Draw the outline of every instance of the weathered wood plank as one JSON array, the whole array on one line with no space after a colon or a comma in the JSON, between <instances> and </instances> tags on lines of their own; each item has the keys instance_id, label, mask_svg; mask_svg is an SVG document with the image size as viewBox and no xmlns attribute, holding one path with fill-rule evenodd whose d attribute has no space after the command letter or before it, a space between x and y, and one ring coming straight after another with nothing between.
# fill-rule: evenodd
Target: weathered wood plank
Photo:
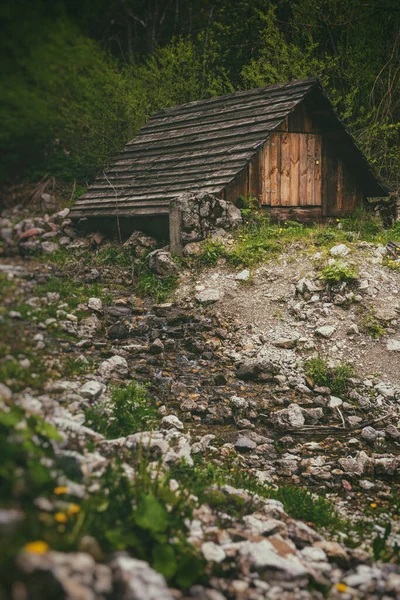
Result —
<instances>
[{"instance_id":1,"label":"weathered wood plank","mask_svg":"<svg viewBox=\"0 0 400 600\"><path fill-rule=\"evenodd\" d=\"M134 186L130 187L126 187L120 190L113 190L113 188L109 188L103 191L90 191L81 197L87 199L102 198L106 198L130 195L131 194L137 196L170 193L174 192L175 196L184 191L194 191L209 187L220 189L232 180L232 177L223 179L211 181L205 180L200 180L197 182L192 182L182 183L181 181L177 181L167 186L155 186L139 188Z\"/></svg>"},{"instance_id":2,"label":"weathered wood plank","mask_svg":"<svg viewBox=\"0 0 400 600\"><path fill-rule=\"evenodd\" d=\"M268 132L273 130L280 122L272 119L266 128L265 123L225 130L222 133L217 127L208 133L202 133L169 139L167 138L161 141L148 139L145 143L139 139L137 144L128 146L121 152L121 156L133 155L139 152L144 152L149 153L155 150L159 153L161 149L166 149L170 150L177 147L184 147L213 142L223 142L235 139L244 141L244 136L258 136L263 142L268 134Z\"/></svg>"},{"instance_id":3,"label":"weathered wood plank","mask_svg":"<svg viewBox=\"0 0 400 600\"><path fill-rule=\"evenodd\" d=\"M122 190L149 188L164 186L167 188L176 183L198 183L212 181L221 182L226 180L229 181L236 175L237 170L233 169L214 171L186 175L185 171L167 176L157 177L157 175L148 173L146 177L132 177L123 181L116 179L103 180L103 182L96 182L90 189L91 191Z\"/></svg>"},{"instance_id":4,"label":"weathered wood plank","mask_svg":"<svg viewBox=\"0 0 400 600\"><path fill-rule=\"evenodd\" d=\"M281 136L277 135L273 135L271 138L271 142L269 148L269 153L267 165L267 183L268 187L267 192L267 204L274 206L280 204L280 184L281 140Z\"/></svg>"},{"instance_id":5,"label":"weathered wood plank","mask_svg":"<svg viewBox=\"0 0 400 600\"><path fill-rule=\"evenodd\" d=\"M174 191L170 191L164 193L138 194L118 197L117 200L118 204L141 202L141 201L166 200L177 197L180 192ZM80 207L84 206L107 205L115 206L116 202L115 196L113 197L110 196L106 197L102 197L84 200L79 199L75 206ZM212 193L219 193L222 188L220 187L210 187L202 186L201 191ZM197 191L189 188L181 191Z\"/></svg>"},{"instance_id":6,"label":"weathered wood plank","mask_svg":"<svg viewBox=\"0 0 400 600\"><path fill-rule=\"evenodd\" d=\"M297 105L298 99L293 99L289 101L285 98L280 98L279 102L272 103L268 99L255 105L251 104L244 106L235 106L208 113L201 111L197 113L189 118L185 118L181 115L170 119L163 123L158 124L154 124L150 121L148 125L144 126L141 130L140 135L147 135L172 131L189 130L200 125L209 126L231 123L242 122L256 118L274 118L278 119L283 115L285 116ZM130 144L134 142L133 139Z\"/></svg>"},{"instance_id":7,"label":"weathered wood plank","mask_svg":"<svg viewBox=\"0 0 400 600\"><path fill-rule=\"evenodd\" d=\"M306 206L307 204L307 145L307 135L299 135L299 159L300 163L299 184L299 206Z\"/></svg>"},{"instance_id":8,"label":"weathered wood plank","mask_svg":"<svg viewBox=\"0 0 400 600\"><path fill-rule=\"evenodd\" d=\"M288 206L282 207L272 207L269 209L271 220L274 222L283 222L289 220L297 220L301 222L318 222L322 220L323 216L321 207L292 207Z\"/></svg>"},{"instance_id":9,"label":"weathered wood plank","mask_svg":"<svg viewBox=\"0 0 400 600\"><path fill-rule=\"evenodd\" d=\"M307 139L306 143L307 147L307 205L311 206L315 205L315 181L314 172L315 138L313 134L307 134Z\"/></svg>"},{"instance_id":10,"label":"weathered wood plank","mask_svg":"<svg viewBox=\"0 0 400 600\"><path fill-rule=\"evenodd\" d=\"M273 99L277 97L283 97L288 98L297 96L301 98L308 92L311 87L315 85L315 80L311 81L293 82L286 84L278 84L275 86L268 86L268 88L260 88L253 90L235 93L212 99L195 101L188 104L164 109L152 117L149 122L150 123L156 119L178 115L188 114L198 111L200 107L201 111L211 110L219 110L221 106L226 107L232 105L239 106L244 103L249 102L254 106L258 99Z\"/></svg>"},{"instance_id":11,"label":"weathered wood plank","mask_svg":"<svg viewBox=\"0 0 400 600\"><path fill-rule=\"evenodd\" d=\"M320 135L315 135L315 157L314 166L315 188L315 205L322 205L322 139Z\"/></svg>"},{"instance_id":12,"label":"weathered wood plank","mask_svg":"<svg viewBox=\"0 0 400 600\"><path fill-rule=\"evenodd\" d=\"M300 174L299 149L300 138L301 134L289 133L290 151L290 187L289 200L291 206L299 206L299 196Z\"/></svg>"},{"instance_id":13,"label":"weathered wood plank","mask_svg":"<svg viewBox=\"0 0 400 600\"><path fill-rule=\"evenodd\" d=\"M146 176L146 174L156 172L162 175L169 173L175 173L184 170L189 173L199 172L204 169L226 168L229 169L233 168L239 170L245 165L249 157L249 153L242 153L237 155L219 156L213 156L208 159L205 157L184 160L180 161L176 159L164 162L132 163L128 160L128 164L108 168L106 175L99 175L96 181L101 181L115 177L122 180L130 178L136 174L140 177Z\"/></svg>"},{"instance_id":14,"label":"weathered wood plank","mask_svg":"<svg viewBox=\"0 0 400 600\"><path fill-rule=\"evenodd\" d=\"M168 215L169 211L169 204L166 206L159 206L156 204L151 204L150 206L141 208L142 207L137 207L123 208L118 211L118 215L121 217L146 216L151 216ZM72 217L75 219L88 216L93 217L103 217L116 218L116 213L115 208L109 207L103 210L99 209L90 209L90 211L80 210L74 210Z\"/></svg>"},{"instance_id":15,"label":"weathered wood plank","mask_svg":"<svg viewBox=\"0 0 400 600\"><path fill-rule=\"evenodd\" d=\"M290 205L290 165L291 167L290 158L290 134L285 133L281 135L281 148L280 171L280 193L279 204L286 206Z\"/></svg>"}]
</instances>

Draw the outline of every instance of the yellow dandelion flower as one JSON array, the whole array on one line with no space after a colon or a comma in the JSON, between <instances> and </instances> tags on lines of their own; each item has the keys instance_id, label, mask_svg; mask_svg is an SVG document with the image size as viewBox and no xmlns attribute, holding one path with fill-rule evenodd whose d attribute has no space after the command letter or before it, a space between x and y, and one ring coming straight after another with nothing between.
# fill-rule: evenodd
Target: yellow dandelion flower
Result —
<instances>
[{"instance_id":1,"label":"yellow dandelion flower","mask_svg":"<svg viewBox=\"0 0 400 600\"><path fill-rule=\"evenodd\" d=\"M337 583L339 584L335 584L336 589L340 592L346 592L348 588L348 586L346 584L342 583Z\"/></svg>"},{"instance_id":2,"label":"yellow dandelion flower","mask_svg":"<svg viewBox=\"0 0 400 600\"><path fill-rule=\"evenodd\" d=\"M371 502L370 507L374 509L377 508L377 503L372 503Z\"/></svg>"},{"instance_id":3,"label":"yellow dandelion flower","mask_svg":"<svg viewBox=\"0 0 400 600\"><path fill-rule=\"evenodd\" d=\"M49 545L45 542L41 540L37 540L37 541L30 542L25 544L24 546L24 550L28 552L33 554L37 554L41 555L46 553L49 549Z\"/></svg>"},{"instance_id":4,"label":"yellow dandelion flower","mask_svg":"<svg viewBox=\"0 0 400 600\"><path fill-rule=\"evenodd\" d=\"M74 503L73 503L69 505L67 510L67 514L71 516L71 515L75 515L79 513L81 509L81 508L78 504Z\"/></svg>"},{"instance_id":5,"label":"yellow dandelion flower","mask_svg":"<svg viewBox=\"0 0 400 600\"><path fill-rule=\"evenodd\" d=\"M67 494L68 492L68 487L66 486L58 486L53 489L54 494L59 495Z\"/></svg>"},{"instance_id":6,"label":"yellow dandelion flower","mask_svg":"<svg viewBox=\"0 0 400 600\"><path fill-rule=\"evenodd\" d=\"M56 512L54 516L55 521L59 523L63 523L67 522L68 518L66 514L62 512Z\"/></svg>"}]
</instances>

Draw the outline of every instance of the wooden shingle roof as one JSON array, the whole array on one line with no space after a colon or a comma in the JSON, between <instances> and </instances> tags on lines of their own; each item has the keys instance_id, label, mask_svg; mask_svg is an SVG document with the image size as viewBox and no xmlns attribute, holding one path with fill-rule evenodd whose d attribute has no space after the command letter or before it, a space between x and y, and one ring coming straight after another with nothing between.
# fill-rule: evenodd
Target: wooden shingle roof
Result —
<instances>
[{"instance_id":1,"label":"wooden shingle roof","mask_svg":"<svg viewBox=\"0 0 400 600\"><path fill-rule=\"evenodd\" d=\"M76 203L71 213L71 217L114 216L154 215L168 214L170 200L185 191L202 191L216 194L222 191L246 165L261 145L268 139L270 132L277 128L306 96L317 87L323 92L317 79L307 79L246 91L165 109L151 117L147 124L132 141L128 143L109 168L100 175L89 189Z\"/></svg>"}]
</instances>

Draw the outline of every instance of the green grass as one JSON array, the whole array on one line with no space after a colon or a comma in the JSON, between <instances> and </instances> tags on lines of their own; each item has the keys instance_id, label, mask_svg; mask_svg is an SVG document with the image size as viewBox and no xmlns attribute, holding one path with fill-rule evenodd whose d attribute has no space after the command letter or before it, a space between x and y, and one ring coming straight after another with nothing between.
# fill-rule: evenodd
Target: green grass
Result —
<instances>
[{"instance_id":1,"label":"green grass","mask_svg":"<svg viewBox=\"0 0 400 600\"><path fill-rule=\"evenodd\" d=\"M293 518L313 523L316 527L328 527L332 529L338 527L341 522L332 503L325 498L317 495L304 488L292 486L284 486L274 487L261 484L252 473L242 471L239 467L233 468L229 461L225 468L217 466L212 463L198 464L194 467L189 467L183 463L171 465L171 475L193 494L199 498L200 503L206 502L214 509L235 516L241 516L257 509L257 503L252 500L250 504L245 502L242 497L236 494L226 494L220 489L223 485L228 484L265 498L269 498L279 500L284 504L285 510Z\"/></svg>"},{"instance_id":2,"label":"green grass","mask_svg":"<svg viewBox=\"0 0 400 600\"><path fill-rule=\"evenodd\" d=\"M165 302L177 287L178 283L178 277L174 275L171 275L167 277L160 277L153 273L143 262L138 270L138 273L136 287L138 294L150 296L155 302L160 303Z\"/></svg>"},{"instance_id":3,"label":"green grass","mask_svg":"<svg viewBox=\"0 0 400 600\"><path fill-rule=\"evenodd\" d=\"M384 244L391 240L396 241L400 240L400 225L396 222L391 229L384 229L380 218L359 210L352 218L337 220L336 224L324 225L305 225L292 221L287 221L281 224L274 224L270 222L268 214L261 210L246 207L242 212L245 222L243 227L232 234L232 243L228 244L218 241L207 240L202 243L203 251L201 255L192 259L188 262L193 265L215 265L220 258L225 259L227 263L233 266L254 266L268 260L281 252L299 243L306 247L316 248L321 247L329 247L336 243L363 240L371 242ZM344 268L340 264L336 267L328 268L322 275L328 282L351 281L357 278L357 274L349 267ZM338 228L339 221L342 227Z\"/></svg>"},{"instance_id":4,"label":"green grass","mask_svg":"<svg viewBox=\"0 0 400 600\"><path fill-rule=\"evenodd\" d=\"M304 363L305 374L313 381L314 385L328 387L331 389L332 394L339 396L346 394L348 386L348 380L356 375L353 368L348 362L343 362L332 368L329 367L327 361L321 357L317 356L309 359Z\"/></svg>"},{"instance_id":5,"label":"green grass","mask_svg":"<svg viewBox=\"0 0 400 600\"><path fill-rule=\"evenodd\" d=\"M153 429L158 422L159 416L155 403L150 396L145 386L133 381L123 387L113 387L111 393L111 397L109 401L101 401L86 410L86 424L105 436L110 439L126 436L141 431L147 431Z\"/></svg>"},{"instance_id":6,"label":"green grass","mask_svg":"<svg viewBox=\"0 0 400 600\"><path fill-rule=\"evenodd\" d=\"M45 283L36 286L35 293L39 296L44 296L48 293L58 293L60 296L60 302L66 302L71 309L75 309L80 304L85 302L91 297L98 297L102 300L104 304L110 304L112 300L112 296L109 291L104 291L104 286L98 283L86 284L75 280L67 276L60 277L52 276Z\"/></svg>"}]
</instances>

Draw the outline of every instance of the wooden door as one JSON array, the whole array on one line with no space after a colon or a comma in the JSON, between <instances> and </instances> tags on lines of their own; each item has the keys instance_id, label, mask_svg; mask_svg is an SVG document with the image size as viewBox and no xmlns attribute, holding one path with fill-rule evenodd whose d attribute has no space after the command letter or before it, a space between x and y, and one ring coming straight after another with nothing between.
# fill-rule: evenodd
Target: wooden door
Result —
<instances>
[{"instance_id":1,"label":"wooden door","mask_svg":"<svg viewBox=\"0 0 400 600\"><path fill-rule=\"evenodd\" d=\"M264 177L263 204L274 206L282 206L286 207L297 206L322 206L322 173L321 138L320 134L282 132L272 134L265 147L264 154Z\"/></svg>"}]
</instances>

